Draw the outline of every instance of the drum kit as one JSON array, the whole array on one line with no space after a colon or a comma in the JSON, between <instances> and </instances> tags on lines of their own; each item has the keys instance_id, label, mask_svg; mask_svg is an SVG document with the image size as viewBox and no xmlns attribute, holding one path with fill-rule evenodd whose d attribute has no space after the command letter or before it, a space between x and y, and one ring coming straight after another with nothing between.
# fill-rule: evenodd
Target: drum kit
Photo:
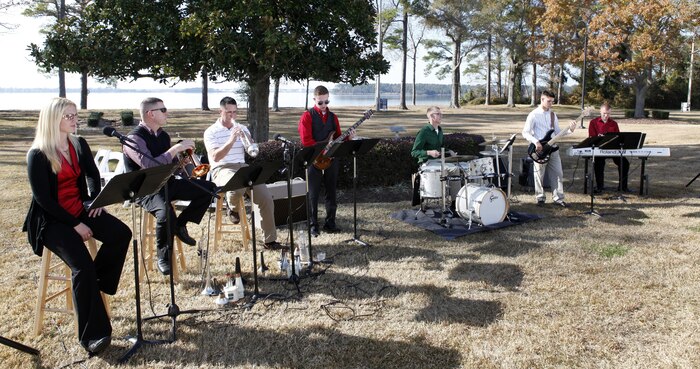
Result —
<instances>
[{"instance_id":1,"label":"drum kit","mask_svg":"<svg viewBox=\"0 0 700 369\"><path fill-rule=\"evenodd\" d=\"M445 157L445 152L442 148L440 159L430 160L423 164L419 170L421 207L419 212L424 212L426 200L441 200L442 214L440 221L443 225L447 221L445 217L449 200L451 212L455 211L459 217L468 221L470 227L473 222L486 226L502 222L507 216L509 209L510 185L512 174L512 144L516 137L514 133L509 139L503 140L492 139L479 145L489 149L480 152L480 157L468 155L460 155ZM503 156L507 156L507 167L500 162ZM507 187L507 195L501 188Z\"/></svg>"}]
</instances>

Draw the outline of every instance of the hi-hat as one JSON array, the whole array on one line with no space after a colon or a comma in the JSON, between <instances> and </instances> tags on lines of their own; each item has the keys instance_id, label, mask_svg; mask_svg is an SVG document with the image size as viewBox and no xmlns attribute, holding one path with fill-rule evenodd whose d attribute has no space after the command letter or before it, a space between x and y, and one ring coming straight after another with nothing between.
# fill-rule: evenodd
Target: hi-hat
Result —
<instances>
[{"instance_id":1,"label":"hi-hat","mask_svg":"<svg viewBox=\"0 0 700 369\"><path fill-rule=\"evenodd\" d=\"M476 159L477 157L478 156L470 155L455 155L457 156L445 157L445 162L464 162Z\"/></svg>"}]
</instances>

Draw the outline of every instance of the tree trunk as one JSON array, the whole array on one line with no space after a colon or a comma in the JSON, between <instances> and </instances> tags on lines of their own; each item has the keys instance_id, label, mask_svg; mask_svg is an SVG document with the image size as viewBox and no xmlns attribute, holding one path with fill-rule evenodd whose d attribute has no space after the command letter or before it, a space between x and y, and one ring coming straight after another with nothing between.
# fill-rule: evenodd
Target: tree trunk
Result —
<instances>
[{"instance_id":1,"label":"tree trunk","mask_svg":"<svg viewBox=\"0 0 700 369\"><path fill-rule=\"evenodd\" d=\"M532 84L531 101L530 106L533 107L536 105L537 85L537 66L535 62L533 60L532 67L532 78L531 80Z\"/></svg>"},{"instance_id":2,"label":"tree trunk","mask_svg":"<svg viewBox=\"0 0 700 369\"><path fill-rule=\"evenodd\" d=\"M564 63L562 62L559 66L559 72L557 94L557 105L561 105L561 99L562 89L564 78Z\"/></svg>"},{"instance_id":3,"label":"tree trunk","mask_svg":"<svg viewBox=\"0 0 700 369\"><path fill-rule=\"evenodd\" d=\"M62 65L59 65L58 68L59 90L59 97L66 98L65 71ZM65 18L65 0L61 0L59 6L58 20L60 21Z\"/></svg>"},{"instance_id":4,"label":"tree trunk","mask_svg":"<svg viewBox=\"0 0 700 369\"><path fill-rule=\"evenodd\" d=\"M497 94L499 98L503 98L503 92L502 79L503 69L502 56L500 50L497 55L496 61L497 73Z\"/></svg>"},{"instance_id":5,"label":"tree trunk","mask_svg":"<svg viewBox=\"0 0 700 369\"><path fill-rule=\"evenodd\" d=\"M208 69L204 66L201 71L202 84L201 97L201 109L204 111L210 111L210 109L208 105Z\"/></svg>"},{"instance_id":6,"label":"tree trunk","mask_svg":"<svg viewBox=\"0 0 700 369\"><path fill-rule=\"evenodd\" d=\"M412 105L415 106L416 104L416 93L417 95L416 89L416 79L417 57L417 50L418 49L414 48L412 62L413 60L412 83Z\"/></svg>"},{"instance_id":7,"label":"tree trunk","mask_svg":"<svg viewBox=\"0 0 700 369\"><path fill-rule=\"evenodd\" d=\"M279 94L280 78L276 78L274 81L274 89L273 96L272 111L276 112L280 112L279 105Z\"/></svg>"},{"instance_id":8,"label":"tree trunk","mask_svg":"<svg viewBox=\"0 0 700 369\"><path fill-rule=\"evenodd\" d=\"M80 109L87 109L88 91L88 73L86 68L84 68L81 72L81 90Z\"/></svg>"},{"instance_id":9,"label":"tree trunk","mask_svg":"<svg viewBox=\"0 0 700 369\"><path fill-rule=\"evenodd\" d=\"M270 77L268 73L260 76L254 76L247 81L249 88L249 104L247 112L247 116L248 124L252 137L255 142L266 142L269 138L269 101Z\"/></svg>"},{"instance_id":10,"label":"tree trunk","mask_svg":"<svg viewBox=\"0 0 700 369\"><path fill-rule=\"evenodd\" d=\"M460 106L459 100L460 96L460 78L461 76L460 69L461 41L462 40L453 40L453 56L452 77L451 100L450 107L455 108L459 108Z\"/></svg>"},{"instance_id":11,"label":"tree trunk","mask_svg":"<svg viewBox=\"0 0 700 369\"><path fill-rule=\"evenodd\" d=\"M511 58L509 58L510 63L508 72L508 76L507 107L515 107L515 101L514 103L515 95L516 73L516 61Z\"/></svg>"},{"instance_id":12,"label":"tree trunk","mask_svg":"<svg viewBox=\"0 0 700 369\"><path fill-rule=\"evenodd\" d=\"M489 34L487 42L487 47L486 76L485 97L485 101L484 105L490 105L491 95L491 54L492 38L490 34Z\"/></svg>"},{"instance_id":13,"label":"tree trunk","mask_svg":"<svg viewBox=\"0 0 700 369\"><path fill-rule=\"evenodd\" d=\"M636 78L634 87L635 91L635 107L634 118L644 118L644 112L646 96L648 90L650 85L648 84L650 73L650 68L639 74Z\"/></svg>"},{"instance_id":14,"label":"tree trunk","mask_svg":"<svg viewBox=\"0 0 700 369\"><path fill-rule=\"evenodd\" d=\"M408 50L407 46L408 28L408 10L404 5L402 22L403 26L402 39L402 74L400 94L399 109L404 110L408 110L406 103L406 86L407 64L407 58Z\"/></svg>"}]
</instances>

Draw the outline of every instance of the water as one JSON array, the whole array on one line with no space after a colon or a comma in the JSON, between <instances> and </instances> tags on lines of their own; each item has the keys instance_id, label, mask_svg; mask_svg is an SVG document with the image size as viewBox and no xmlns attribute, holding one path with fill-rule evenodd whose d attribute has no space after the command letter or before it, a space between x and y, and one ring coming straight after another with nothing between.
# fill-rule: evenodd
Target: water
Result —
<instances>
[{"instance_id":1,"label":"water","mask_svg":"<svg viewBox=\"0 0 700 369\"><path fill-rule=\"evenodd\" d=\"M167 107L173 109L197 109L201 107L201 94L192 92L174 92L166 90L162 91L142 92L111 92L101 91L93 92L88 95L88 106L89 110L100 109L120 109L137 110L141 101L147 97L155 96L163 99ZM43 92L0 92L0 110L38 110L58 94ZM331 92L331 106L363 106L369 108L375 105L375 97L371 95L335 95ZM281 91L279 95L279 108L289 107L304 108L306 101L306 92ZM450 97L441 95L432 95L430 96L417 96L417 105L429 105L448 106ZM209 92L209 107L213 109L217 108L219 101L228 93L218 92ZM399 104L399 95L386 95L381 98L388 98L388 108L394 108ZM68 92L66 96L77 104L81 101L79 92ZM240 107L246 107L247 103L239 96L231 95L237 99ZM411 106L411 97L407 96L407 105ZM309 107L313 104L312 95L309 99ZM272 94L269 101L272 105Z\"/></svg>"}]
</instances>

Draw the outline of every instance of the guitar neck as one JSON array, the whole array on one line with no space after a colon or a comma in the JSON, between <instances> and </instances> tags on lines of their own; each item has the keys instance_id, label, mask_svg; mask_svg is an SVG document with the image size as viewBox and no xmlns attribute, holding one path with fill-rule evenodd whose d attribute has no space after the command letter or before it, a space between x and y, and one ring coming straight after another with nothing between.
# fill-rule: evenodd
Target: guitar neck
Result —
<instances>
[{"instance_id":1,"label":"guitar neck","mask_svg":"<svg viewBox=\"0 0 700 369\"><path fill-rule=\"evenodd\" d=\"M355 129L356 128L360 125L368 118L366 115L361 118L336 139L329 142L327 146L326 145L326 150L327 150L336 143L338 143L342 141L350 134L351 130Z\"/></svg>"}]
</instances>

